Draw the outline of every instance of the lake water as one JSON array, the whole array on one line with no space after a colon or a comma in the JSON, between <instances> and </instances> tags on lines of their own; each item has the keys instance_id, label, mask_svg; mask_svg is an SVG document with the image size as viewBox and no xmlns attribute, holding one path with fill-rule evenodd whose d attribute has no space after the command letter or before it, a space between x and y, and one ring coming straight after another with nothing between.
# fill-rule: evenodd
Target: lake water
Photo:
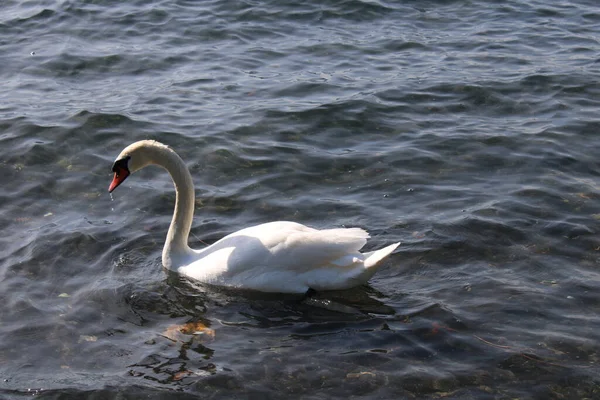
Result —
<instances>
[{"instance_id":1,"label":"lake water","mask_svg":"<svg viewBox=\"0 0 600 400\"><path fill-rule=\"evenodd\" d=\"M306 1L224 1L4 0L0 6L0 302L0 397L59 399L307 398L591 399L600 397L600 136L600 5L595 1ZM160 255L174 203L173 185L165 172L151 167L129 178L111 197L107 194L113 160L127 144L150 137L170 145L187 161L196 185L197 205L190 243L197 249L243 227L274 220L294 220L317 228L361 226L372 234L366 250L403 242L367 286L341 292L300 297L221 290L187 281L161 268Z\"/></svg>"}]
</instances>

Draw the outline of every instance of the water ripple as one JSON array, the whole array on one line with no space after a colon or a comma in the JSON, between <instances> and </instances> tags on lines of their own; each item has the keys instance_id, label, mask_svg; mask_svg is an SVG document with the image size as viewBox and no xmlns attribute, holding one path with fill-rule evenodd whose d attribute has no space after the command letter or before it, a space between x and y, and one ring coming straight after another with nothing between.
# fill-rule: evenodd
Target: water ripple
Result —
<instances>
[{"instance_id":1,"label":"water ripple","mask_svg":"<svg viewBox=\"0 0 600 400\"><path fill-rule=\"evenodd\" d=\"M0 396L55 398L100 397L196 398L199 393L222 397L324 397L593 398L600 386L597 363L600 208L598 120L598 7L594 2L394 2L350 0L297 4L277 2L43 1L9 1L0 6L0 49L4 90L0 92L0 270L0 367L4 381ZM268 220L289 219L317 227L361 226L371 233L368 250L401 240L402 245L367 286L340 293L318 293L300 298L231 291L187 281L160 268L160 255L175 199L171 181L163 171L148 168L132 177L110 198L106 192L113 159L128 142L151 138L171 144L187 163L196 182L196 212L190 245L199 248L235 230Z\"/></svg>"}]
</instances>

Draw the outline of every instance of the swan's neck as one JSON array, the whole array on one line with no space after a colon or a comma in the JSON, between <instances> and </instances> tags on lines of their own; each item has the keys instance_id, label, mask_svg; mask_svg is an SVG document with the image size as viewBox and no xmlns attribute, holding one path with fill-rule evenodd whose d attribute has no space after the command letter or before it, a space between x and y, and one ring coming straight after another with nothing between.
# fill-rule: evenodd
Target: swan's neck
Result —
<instances>
[{"instance_id":1,"label":"swan's neck","mask_svg":"<svg viewBox=\"0 0 600 400\"><path fill-rule=\"evenodd\" d=\"M193 252L188 245L188 239L193 218L195 198L194 187L191 175L187 167L183 161L175 152L168 148L164 148L159 157L156 157L155 163L167 169L172 178L175 186L176 194L176 199L174 213L167 235L162 255L162 262L165 267L170 269L174 269L180 266L184 261L185 257L189 256Z\"/></svg>"}]
</instances>

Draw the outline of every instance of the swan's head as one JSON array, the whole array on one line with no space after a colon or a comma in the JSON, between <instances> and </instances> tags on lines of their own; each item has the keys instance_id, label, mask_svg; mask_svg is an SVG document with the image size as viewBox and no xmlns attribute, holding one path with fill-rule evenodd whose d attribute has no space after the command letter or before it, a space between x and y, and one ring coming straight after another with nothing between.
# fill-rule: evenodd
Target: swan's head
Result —
<instances>
[{"instance_id":1,"label":"swan's head","mask_svg":"<svg viewBox=\"0 0 600 400\"><path fill-rule=\"evenodd\" d=\"M134 143L126 147L119 155L113 164L112 169L114 176L112 181L108 189L110 193L120 185L131 174L149 165L154 163L157 158L157 152L163 152L170 149L164 144L151 140L143 140Z\"/></svg>"}]
</instances>

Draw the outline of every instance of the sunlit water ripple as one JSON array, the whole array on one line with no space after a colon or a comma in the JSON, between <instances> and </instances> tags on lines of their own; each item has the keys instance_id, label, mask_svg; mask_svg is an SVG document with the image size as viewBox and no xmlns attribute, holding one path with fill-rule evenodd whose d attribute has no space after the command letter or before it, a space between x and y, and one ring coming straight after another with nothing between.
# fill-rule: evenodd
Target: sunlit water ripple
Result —
<instances>
[{"instance_id":1,"label":"sunlit water ripple","mask_svg":"<svg viewBox=\"0 0 600 400\"><path fill-rule=\"evenodd\" d=\"M600 117L600 6L591 1L482 1L370 2L357 0L293 3L284 2L8 0L0 4L0 156L0 301L0 397L61 398L312 398L596 398L600 392L598 357L600 333L600 167ZM157 169L144 169L109 198L110 165L120 150L132 141L153 138L173 146L189 165L196 184L197 206L191 243L198 248L242 227L282 218L317 227L359 226L371 232L368 250L401 240L402 244L367 286L340 293L318 293L306 298L222 290L186 281L160 268L160 254L175 198L170 179Z\"/></svg>"}]
</instances>

